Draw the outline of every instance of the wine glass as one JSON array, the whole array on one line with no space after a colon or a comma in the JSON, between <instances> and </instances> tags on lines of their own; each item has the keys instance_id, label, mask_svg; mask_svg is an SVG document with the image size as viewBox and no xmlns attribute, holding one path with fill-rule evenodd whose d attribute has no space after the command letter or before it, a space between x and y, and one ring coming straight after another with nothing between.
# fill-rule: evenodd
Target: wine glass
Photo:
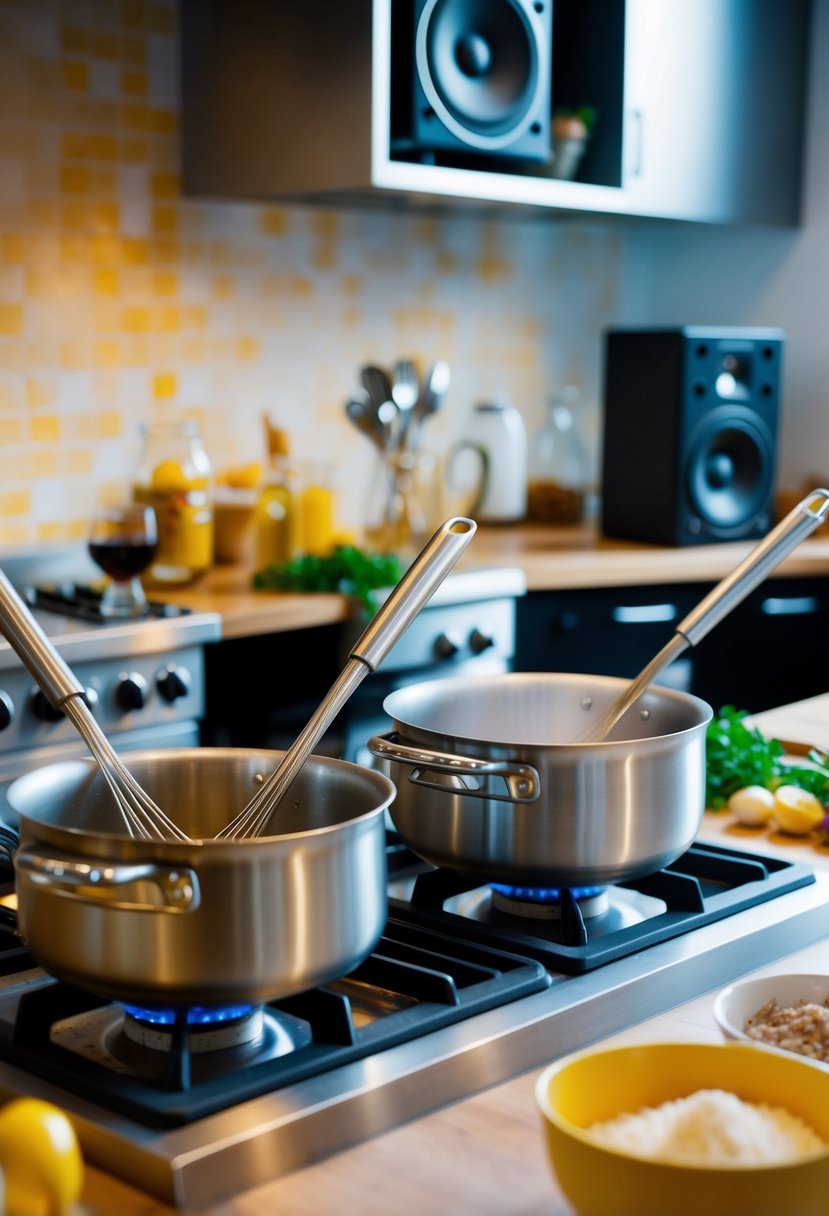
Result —
<instances>
[{"instance_id":1,"label":"wine glass","mask_svg":"<svg viewBox=\"0 0 829 1216\"><path fill-rule=\"evenodd\" d=\"M100 603L101 615L108 618L126 618L144 615L147 611L146 597L138 576L151 565L158 551L158 534L156 517L153 508L143 504L131 503L102 507L95 512L89 533L88 550L91 557L108 577Z\"/></svg>"}]
</instances>

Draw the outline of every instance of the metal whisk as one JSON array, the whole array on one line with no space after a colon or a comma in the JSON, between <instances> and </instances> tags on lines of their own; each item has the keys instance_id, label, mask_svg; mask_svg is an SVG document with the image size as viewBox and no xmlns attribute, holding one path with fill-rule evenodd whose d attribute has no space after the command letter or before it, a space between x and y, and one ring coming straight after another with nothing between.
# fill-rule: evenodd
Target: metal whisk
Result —
<instances>
[{"instance_id":1,"label":"metal whisk","mask_svg":"<svg viewBox=\"0 0 829 1216\"><path fill-rule=\"evenodd\" d=\"M127 770L85 702L85 690L43 631L4 573L0 569L0 625L6 638L54 707L62 709L84 740L104 777L124 820L127 830L131 836L152 840L172 840L190 843L190 838L158 807Z\"/></svg>"}]
</instances>

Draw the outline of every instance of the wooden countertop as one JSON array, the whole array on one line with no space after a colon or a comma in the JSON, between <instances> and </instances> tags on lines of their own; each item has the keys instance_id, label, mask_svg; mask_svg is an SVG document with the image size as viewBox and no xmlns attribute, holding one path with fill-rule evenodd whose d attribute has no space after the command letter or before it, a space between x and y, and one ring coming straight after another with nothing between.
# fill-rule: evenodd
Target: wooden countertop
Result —
<instances>
[{"instance_id":1,"label":"wooden countertop","mask_svg":"<svg viewBox=\"0 0 829 1216\"><path fill-rule=\"evenodd\" d=\"M548 1167L539 1117L534 1106L533 1087L539 1068L322 1161L201 1212L201 1216L305 1216L314 1212L336 1212L341 1216L444 1216L450 1212L480 1216L573 1216ZM722 1041L712 1016L713 991L606 1039L606 1044L660 1040ZM821 869L829 869L829 848L822 847L816 837L805 840L739 827L726 813L706 816L702 837L726 839L741 849L782 854ZM829 746L829 694L758 715L755 720L767 735ZM85 1199L99 1216L172 1216L173 1210L93 1169L88 1167ZM819 943L763 968L757 973L828 971L826 943Z\"/></svg>"},{"instance_id":2,"label":"wooden countertop","mask_svg":"<svg viewBox=\"0 0 829 1216\"><path fill-rule=\"evenodd\" d=\"M757 542L737 542L676 548L607 539L598 535L595 525L560 527L527 524L515 526L481 526L456 570L504 566L522 569L529 590L561 590L687 582L714 583L733 571ZM196 586L176 591L165 589L163 597L199 611L219 612L223 620L223 637L230 638L277 632L344 621L353 613L348 601L337 595L301 595L254 591L251 586L252 569L248 566L216 565ZM824 527L818 534L803 542L771 576L829 576L829 535Z\"/></svg>"}]
</instances>

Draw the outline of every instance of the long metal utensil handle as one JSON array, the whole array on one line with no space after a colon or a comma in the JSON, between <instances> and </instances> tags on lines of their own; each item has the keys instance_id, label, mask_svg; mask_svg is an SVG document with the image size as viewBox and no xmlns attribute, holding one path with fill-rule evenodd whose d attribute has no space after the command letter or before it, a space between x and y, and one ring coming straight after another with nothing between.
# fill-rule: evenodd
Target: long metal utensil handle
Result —
<instances>
[{"instance_id":1,"label":"long metal utensil handle","mask_svg":"<svg viewBox=\"0 0 829 1216\"><path fill-rule=\"evenodd\" d=\"M676 631L685 637L690 645L695 645L725 616L738 604L808 535L829 515L829 489L816 488L800 501L745 558L732 573L720 582L677 626Z\"/></svg>"},{"instance_id":2,"label":"long metal utensil handle","mask_svg":"<svg viewBox=\"0 0 829 1216\"><path fill-rule=\"evenodd\" d=\"M717 584L712 590L679 624L669 641L621 694L595 726L587 730L576 742L601 742L652 682L687 648L696 644L739 603L810 533L826 518L829 511L829 490L819 488L810 492L749 553L733 572Z\"/></svg>"},{"instance_id":3,"label":"long metal utensil handle","mask_svg":"<svg viewBox=\"0 0 829 1216\"><path fill-rule=\"evenodd\" d=\"M452 517L440 526L378 610L350 653L349 661L309 721L250 803L216 835L216 839L237 839L260 835L284 795L324 732L363 678L373 672L445 578L475 534L477 523L465 517Z\"/></svg>"},{"instance_id":4,"label":"long metal utensil handle","mask_svg":"<svg viewBox=\"0 0 829 1216\"><path fill-rule=\"evenodd\" d=\"M445 521L437 530L380 607L350 652L350 657L360 659L373 673L445 578L471 540L477 528L474 520L459 516Z\"/></svg>"},{"instance_id":5,"label":"long metal utensil handle","mask_svg":"<svg viewBox=\"0 0 829 1216\"><path fill-rule=\"evenodd\" d=\"M0 627L12 647L55 708L60 708L69 697L85 694L85 689L59 654L9 580L4 572L0 569Z\"/></svg>"}]
</instances>

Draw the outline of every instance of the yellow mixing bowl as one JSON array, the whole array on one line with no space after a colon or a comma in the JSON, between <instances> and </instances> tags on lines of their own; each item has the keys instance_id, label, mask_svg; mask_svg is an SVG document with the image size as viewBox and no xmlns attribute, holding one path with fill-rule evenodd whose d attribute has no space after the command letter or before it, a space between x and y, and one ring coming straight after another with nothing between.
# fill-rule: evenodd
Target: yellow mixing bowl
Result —
<instances>
[{"instance_id":1,"label":"yellow mixing bowl","mask_svg":"<svg viewBox=\"0 0 829 1216\"><path fill-rule=\"evenodd\" d=\"M562 1190L581 1216L826 1216L829 1211L829 1072L793 1055L787 1056L764 1047L738 1043L714 1044L665 1042L583 1052L550 1064L538 1078L534 1094L545 1124L549 1158ZM603 1146L583 1130L594 1123L688 1096L702 1089L720 1089L738 1095L744 1102L783 1107L812 1127L827 1148L784 1165L697 1166L649 1160Z\"/></svg>"}]
</instances>

